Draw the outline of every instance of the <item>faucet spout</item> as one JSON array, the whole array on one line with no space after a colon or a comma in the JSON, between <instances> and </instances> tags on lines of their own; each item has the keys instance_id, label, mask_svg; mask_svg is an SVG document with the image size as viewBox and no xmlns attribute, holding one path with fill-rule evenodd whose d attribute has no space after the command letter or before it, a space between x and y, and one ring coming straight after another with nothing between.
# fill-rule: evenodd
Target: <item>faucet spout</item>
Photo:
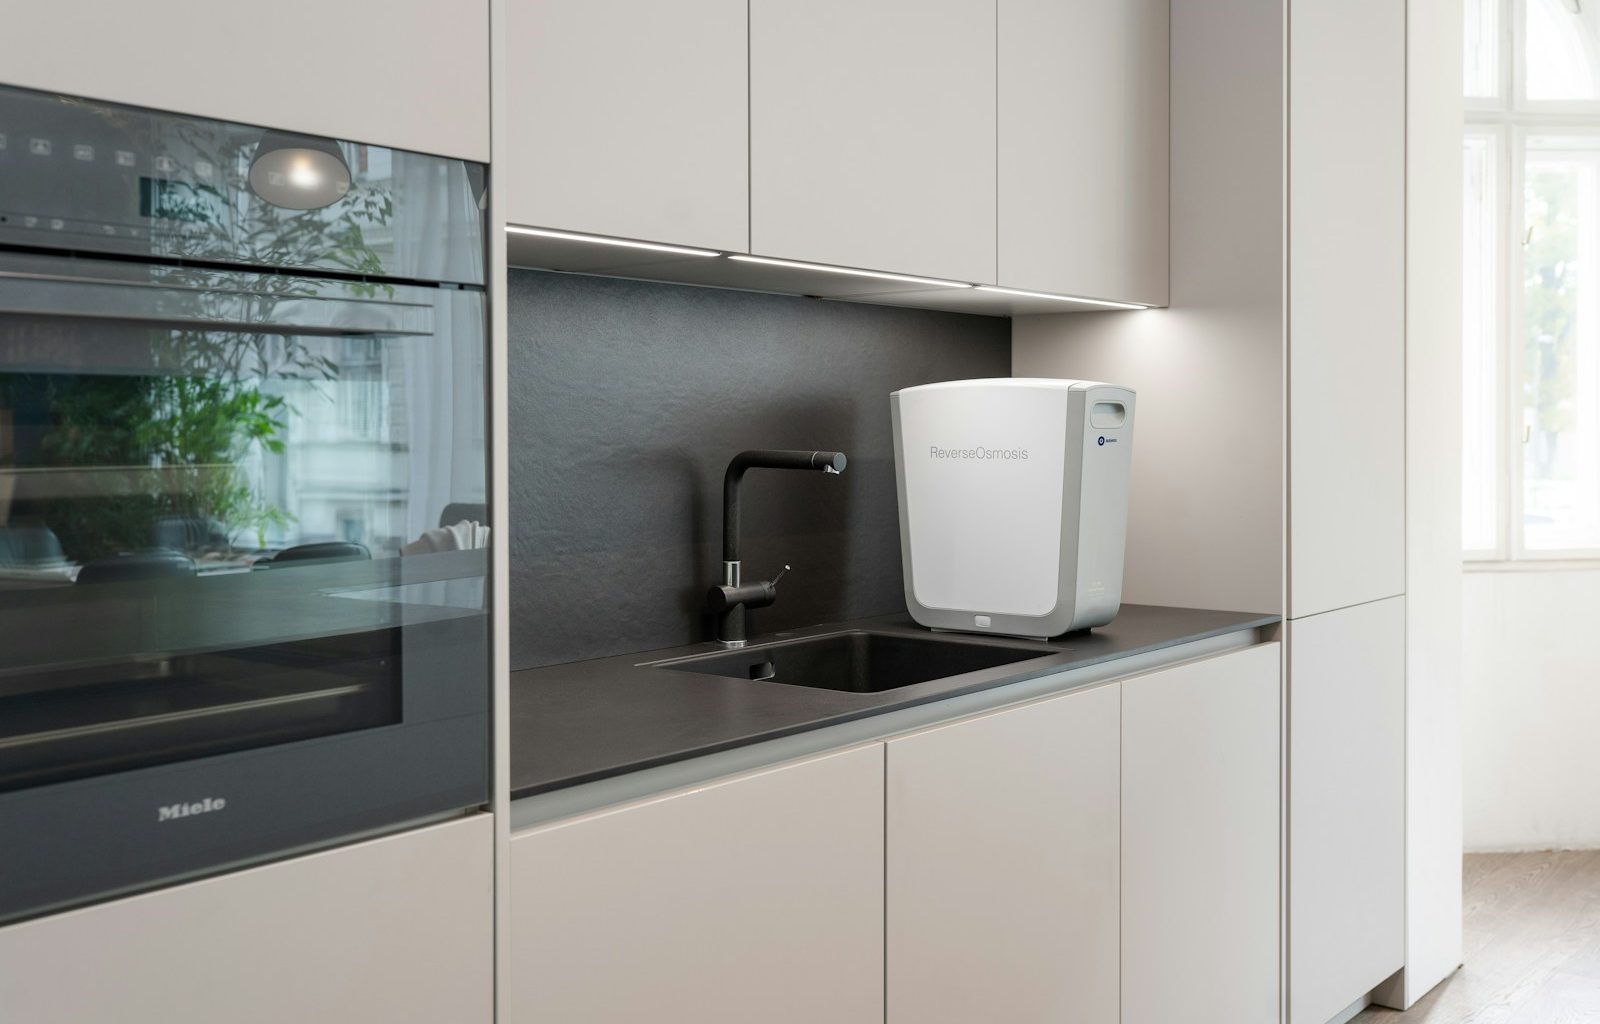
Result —
<instances>
[{"instance_id":1,"label":"faucet spout","mask_svg":"<svg viewBox=\"0 0 1600 1024\"><path fill-rule=\"evenodd\" d=\"M724 479L723 552L724 563L740 561L739 542L740 488L745 471L756 468L819 471L835 475L842 474L848 460L843 452L830 451L766 450L747 450L736 455L729 463Z\"/></svg>"}]
</instances>

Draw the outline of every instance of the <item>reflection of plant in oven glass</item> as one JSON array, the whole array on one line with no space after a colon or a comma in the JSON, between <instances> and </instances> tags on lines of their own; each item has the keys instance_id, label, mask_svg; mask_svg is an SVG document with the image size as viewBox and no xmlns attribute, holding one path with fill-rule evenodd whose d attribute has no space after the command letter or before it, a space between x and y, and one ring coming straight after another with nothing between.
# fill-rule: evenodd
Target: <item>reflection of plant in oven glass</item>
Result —
<instances>
[{"instance_id":1,"label":"reflection of plant in oven glass","mask_svg":"<svg viewBox=\"0 0 1600 1024\"><path fill-rule=\"evenodd\" d=\"M229 537L250 530L259 544L267 528L288 525L289 515L258 498L239 464L256 448L279 453L289 408L281 397L266 395L252 383L188 376L79 376L50 379L48 395L54 425L42 442L43 454L52 465L112 470L102 475L92 499L75 496L56 501L45 515L74 559L86 560L151 546L153 524L163 519L218 524Z\"/></svg>"},{"instance_id":2,"label":"reflection of plant in oven glass","mask_svg":"<svg viewBox=\"0 0 1600 1024\"><path fill-rule=\"evenodd\" d=\"M70 556L81 562L160 544L188 550L264 546L269 531L286 529L296 517L261 496L244 464L258 454L283 454L288 420L297 409L267 385L268 381L338 379L338 364L313 349L311 339L221 332L152 331L152 372L123 375L60 374L35 377L23 385L43 389L46 425L39 447L38 460L50 468L79 468L95 471L90 493L69 493L47 499L33 512L53 528ZM175 524L179 542L158 537L157 523Z\"/></svg>"}]
</instances>

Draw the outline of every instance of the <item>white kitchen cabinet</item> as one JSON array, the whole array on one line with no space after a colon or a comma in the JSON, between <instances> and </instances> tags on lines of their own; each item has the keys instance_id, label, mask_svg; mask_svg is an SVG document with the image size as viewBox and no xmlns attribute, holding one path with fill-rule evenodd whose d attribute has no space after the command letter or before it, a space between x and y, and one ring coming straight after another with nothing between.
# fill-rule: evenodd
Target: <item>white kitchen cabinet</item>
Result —
<instances>
[{"instance_id":1,"label":"white kitchen cabinet","mask_svg":"<svg viewBox=\"0 0 1600 1024\"><path fill-rule=\"evenodd\" d=\"M751 252L769 256L981 283L996 281L996 0L750 0L750 200Z\"/></svg>"},{"instance_id":2,"label":"white kitchen cabinet","mask_svg":"<svg viewBox=\"0 0 1600 1024\"><path fill-rule=\"evenodd\" d=\"M1168 0L1123 0L1113 3L1065 3L1060 0L998 0L998 281L1010 287L1161 305L1167 302L1168 228Z\"/></svg>"},{"instance_id":3,"label":"white kitchen cabinet","mask_svg":"<svg viewBox=\"0 0 1600 1024\"><path fill-rule=\"evenodd\" d=\"M269 5L190 0L109 3L102 0L58 0L9 7L6 20L7 54L0 73L2 83L479 161L489 160L489 5L485 0L463 3L458 0L281 0Z\"/></svg>"},{"instance_id":4,"label":"white kitchen cabinet","mask_svg":"<svg viewBox=\"0 0 1600 1024\"><path fill-rule=\"evenodd\" d=\"M1289 1024L1322 1024L1405 965L1405 598L1393 598L1289 622L1289 653Z\"/></svg>"},{"instance_id":5,"label":"white kitchen cabinet","mask_svg":"<svg viewBox=\"0 0 1600 1024\"><path fill-rule=\"evenodd\" d=\"M493 829L490 815L477 816L0 928L0 1019L31 1024L183 1024L381 1021L385 1024L491 1024L493 1017Z\"/></svg>"},{"instance_id":6,"label":"white kitchen cabinet","mask_svg":"<svg viewBox=\"0 0 1600 1024\"><path fill-rule=\"evenodd\" d=\"M1388 0L1294 3L1289 32L1289 165L1292 177L1288 207L1289 429L1289 617L1298 618L1404 593L1405 573L1405 5Z\"/></svg>"},{"instance_id":7,"label":"white kitchen cabinet","mask_svg":"<svg viewBox=\"0 0 1600 1024\"><path fill-rule=\"evenodd\" d=\"M1166 669L1127 681L1122 685L1122 1023L1133 1024L1272 1022L1279 1020L1280 968L1280 646L1275 643Z\"/></svg>"},{"instance_id":8,"label":"white kitchen cabinet","mask_svg":"<svg viewBox=\"0 0 1600 1024\"><path fill-rule=\"evenodd\" d=\"M881 1023L883 1012L883 746L877 743L519 832L511 839L509 976L508 1024L567 1022L693 1021L699 1024Z\"/></svg>"},{"instance_id":9,"label":"white kitchen cabinet","mask_svg":"<svg viewBox=\"0 0 1600 1024\"><path fill-rule=\"evenodd\" d=\"M934 1024L979 1021L1073 1021L1082 1024L1115 1024L1118 1018L1118 688L1114 684L980 716L887 742L887 1018L890 1024Z\"/></svg>"},{"instance_id":10,"label":"white kitchen cabinet","mask_svg":"<svg viewBox=\"0 0 1600 1024\"><path fill-rule=\"evenodd\" d=\"M746 0L507 0L506 141L502 173L507 219L515 223L737 251L749 246L747 19Z\"/></svg>"}]
</instances>

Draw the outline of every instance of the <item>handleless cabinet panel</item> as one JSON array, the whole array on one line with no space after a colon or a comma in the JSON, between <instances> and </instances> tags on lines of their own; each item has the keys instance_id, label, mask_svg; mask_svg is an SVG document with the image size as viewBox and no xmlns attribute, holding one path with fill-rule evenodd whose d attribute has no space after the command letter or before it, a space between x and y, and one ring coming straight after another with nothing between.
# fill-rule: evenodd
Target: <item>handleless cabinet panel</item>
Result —
<instances>
[{"instance_id":1,"label":"handleless cabinet panel","mask_svg":"<svg viewBox=\"0 0 1600 1024\"><path fill-rule=\"evenodd\" d=\"M500 167L510 222L735 251L749 248L747 8L745 0L507 0L507 63L506 162Z\"/></svg>"},{"instance_id":2,"label":"handleless cabinet panel","mask_svg":"<svg viewBox=\"0 0 1600 1024\"><path fill-rule=\"evenodd\" d=\"M1280 645L1270 644L1133 678L1123 684L1122 813L1122 1022L1128 1024L1273 1022L1279 1020L1280 842Z\"/></svg>"},{"instance_id":3,"label":"handleless cabinet panel","mask_svg":"<svg viewBox=\"0 0 1600 1024\"><path fill-rule=\"evenodd\" d=\"M814 1024L881 1024L883 1011L883 746L877 743L517 833L510 844L511 946L506 979L510 1024L561 1022L693 1021L697 1024Z\"/></svg>"},{"instance_id":4,"label":"handleless cabinet panel","mask_svg":"<svg viewBox=\"0 0 1600 1024\"><path fill-rule=\"evenodd\" d=\"M1289 1024L1322 1024L1403 966L1405 957L1405 598L1394 598L1289 622Z\"/></svg>"},{"instance_id":5,"label":"handleless cabinet panel","mask_svg":"<svg viewBox=\"0 0 1600 1024\"><path fill-rule=\"evenodd\" d=\"M1063 3L1058 0L998 0L998 280L1009 287L1155 304L1167 302L1168 186L1168 0Z\"/></svg>"},{"instance_id":6,"label":"handleless cabinet panel","mask_svg":"<svg viewBox=\"0 0 1600 1024\"><path fill-rule=\"evenodd\" d=\"M478 816L0 928L0 1019L31 1024L216 1024L282 1024L286 1022L382 1021L386 1024L490 1024L493 1018L493 832L491 816ZM115 844L108 842L103 854L115 857Z\"/></svg>"},{"instance_id":7,"label":"handleless cabinet panel","mask_svg":"<svg viewBox=\"0 0 1600 1024\"><path fill-rule=\"evenodd\" d=\"M892 740L887 743L887 1017L890 1024L936 1024L992 1020L1114 1024L1118 1019L1118 771L1119 689L1111 685L1033 703Z\"/></svg>"},{"instance_id":8,"label":"handleless cabinet panel","mask_svg":"<svg viewBox=\"0 0 1600 1024\"><path fill-rule=\"evenodd\" d=\"M1288 300L1289 332L1289 617L1297 618L1399 594L1405 590L1405 5L1388 0L1295 3L1290 21Z\"/></svg>"},{"instance_id":9,"label":"handleless cabinet panel","mask_svg":"<svg viewBox=\"0 0 1600 1024\"><path fill-rule=\"evenodd\" d=\"M750 0L751 251L762 255L993 284L996 272L995 0Z\"/></svg>"},{"instance_id":10,"label":"handleless cabinet panel","mask_svg":"<svg viewBox=\"0 0 1600 1024\"><path fill-rule=\"evenodd\" d=\"M109 3L104 0L58 0L14 6L7 13L6 34L10 43L0 78L7 84L478 161L489 160L489 4L483 0L279 0L269 5L191 0L148 0L138 3Z\"/></svg>"}]
</instances>

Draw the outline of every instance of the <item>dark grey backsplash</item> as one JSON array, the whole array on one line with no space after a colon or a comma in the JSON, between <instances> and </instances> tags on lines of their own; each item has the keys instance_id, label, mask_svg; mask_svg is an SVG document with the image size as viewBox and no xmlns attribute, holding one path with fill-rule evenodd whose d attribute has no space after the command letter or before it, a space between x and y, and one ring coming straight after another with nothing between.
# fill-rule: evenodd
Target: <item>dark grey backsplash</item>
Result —
<instances>
[{"instance_id":1,"label":"dark grey backsplash","mask_svg":"<svg viewBox=\"0 0 1600 1024\"><path fill-rule=\"evenodd\" d=\"M777 605L749 613L751 636L800 625L904 611L888 394L901 387L941 380L1010 375L1010 327L1005 319L513 269L509 285L511 628L513 669L676 646L710 638L701 606L706 588L719 581L722 473L730 456L745 448L833 449L846 452L850 462L843 476L753 469L741 489L745 578L766 579L788 562Z\"/></svg>"}]
</instances>

